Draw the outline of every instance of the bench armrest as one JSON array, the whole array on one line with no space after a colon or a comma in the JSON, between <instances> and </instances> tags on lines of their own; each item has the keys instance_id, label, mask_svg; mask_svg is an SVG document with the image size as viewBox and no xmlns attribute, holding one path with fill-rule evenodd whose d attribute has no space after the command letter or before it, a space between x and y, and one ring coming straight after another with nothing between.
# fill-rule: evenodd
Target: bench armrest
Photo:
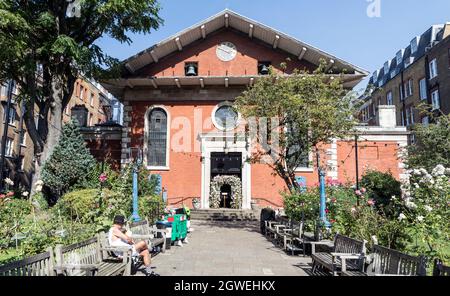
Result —
<instances>
[{"instance_id":1,"label":"bench armrest","mask_svg":"<svg viewBox=\"0 0 450 296\"><path fill-rule=\"evenodd\" d=\"M341 271L344 272L346 271L347 261L348 260L357 259L361 259L365 258L364 254L359 254L341 253L337 253L333 252L331 253L332 257L332 261L334 265L335 263L337 258L341 260Z\"/></svg>"},{"instance_id":2,"label":"bench armrest","mask_svg":"<svg viewBox=\"0 0 450 296\"><path fill-rule=\"evenodd\" d=\"M363 254L359 254L341 253L337 253L333 252L330 254L334 257L349 259L361 259L365 257Z\"/></svg>"},{"instance_id":3,"label":"bench armrest","mask_svg":"<svg viewBox=\"0 0 450 296\"><path fill-rule=\"evenodd\" d=\"M311 244L312 252L312 254L315 254L315 249L316 245L331 246L330 243L331 242L320 241L316 242L312 241L305 241L305 243L307 243Z\"/></svg>"}]
</instances>

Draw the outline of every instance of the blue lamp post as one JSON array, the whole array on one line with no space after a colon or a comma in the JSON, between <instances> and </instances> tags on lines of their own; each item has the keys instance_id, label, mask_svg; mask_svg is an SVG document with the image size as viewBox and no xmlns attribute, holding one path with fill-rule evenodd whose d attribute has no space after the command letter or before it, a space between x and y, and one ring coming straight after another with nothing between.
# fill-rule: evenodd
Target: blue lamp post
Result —
<instances>
[{"instance_id":1,"label":"blue lamp post","mask_svg":"<svg viewBox=\"0 0 450 296\"><path fill-rule=\"evenodd\" d=\"M143 161L142 156L142 151L139 147L137 150L137 155L133 162L133 211L132 215L131 220L135 222L139 222L141 219L138 212L138 173L139 169L142 164Z\"/></svg>"},{"instance_id":2,"label":"blue lamp post","mask_svg":"<svg viewBox=\"0 0 450 296\"><path fill-rule=\"evenodd\" d=\"M327 220L326 213L326 199L325 178L325 173L322 169L320 165L320 156L318 151L317 153L317 166L319 174L320 190L320 213L319 211L320 219L320 223L327 228L331 228L331 223Z\"/></svg>"}]
</instances>

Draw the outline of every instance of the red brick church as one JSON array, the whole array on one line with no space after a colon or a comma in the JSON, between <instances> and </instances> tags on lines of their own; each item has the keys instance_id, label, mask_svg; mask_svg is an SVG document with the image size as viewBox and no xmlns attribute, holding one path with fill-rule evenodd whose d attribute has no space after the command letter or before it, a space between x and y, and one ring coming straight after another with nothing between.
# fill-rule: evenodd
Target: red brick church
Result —
<instances>
[{"instance_id":1,"label":"red brick church","mask_svg":"<svg viewBox=\"0 0 450 296\"><path fill-rule=\"evenodd\" d=\"M252 200L263 206L283 207L280 191L285 190L284 182L272 172L268 164L251 164L246 161L251 154L251 140L239 135L240 116L230 107L236 97L263 75L267 74L267 67L271 65L278 71L284 71L278 66L289 58L288 68L283 72L288 75L295 69L315 70L321 58L327 62L330 76L344 74L344 86L350 90L368 74L365 70L269 27L231 11L226 10L173 36L124 61L126 70L120 79L110 80L103 83L106 88L122 101L125 107L121 144L122 148L121 164L129 163L133 156L133 149L142 148L144 165L150 173L160 175L170 204L191 204L192 198L200 198L202 208L210 208L211 181L218 175L238 177L242 184L242 209L250 209ZM361 127L358 146L360 176L367 169L389 170L398 178L403 178L403 166L401 160L401 152L407 141L406 129L395 126L395 110L380 106L380 127ZM327 178L344 182L355 180L355 143L353 139L337 139L324 146L326 153L323 157L327 165ZM318 182L317 170L308 164L296 171L300 180L310 187ZM220 203L224 208L230 205Z\"/></svg>"}]
</instances>

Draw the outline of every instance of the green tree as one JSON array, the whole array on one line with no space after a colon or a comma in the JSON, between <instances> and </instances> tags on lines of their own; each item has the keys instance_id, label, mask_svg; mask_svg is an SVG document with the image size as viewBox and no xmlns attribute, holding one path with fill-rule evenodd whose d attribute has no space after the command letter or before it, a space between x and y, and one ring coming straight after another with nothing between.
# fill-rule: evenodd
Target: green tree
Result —
<instances>
[{"instance_id":1,"label":"green tree","mask_svg":"<svg viewBox=\"0 0 450 296\"><path fill-rule=\"evenodd\" d=\"M440 164L446 167L450 167L450 115L442 116L433 119L434 123L426 125L422 124L418 124L414 126L413 131L416 139L415 144L409 146L408 149L407 163L410 168L424 168L430 171Z\"/></svg>"},{"instance_id":2,"label":"green tree","mask_svg":"<svg viewBox=\"0 0 450 296\"><path fill-rule=\"evenodd\" d=\"M345 90L340 77L331 78L325 72L324 62L312 73L297 71L288 76L275 73L272 68L270 75L260 78L254 85L237 98L235 105L237 110L250 122L259 122L258 132L252 132L251 138L256 137L259 143L270 143L269 147L262 146L251 156L253 163L263 158L271 157L271 166L275 173L282 178L291 192L299 189L295 177L295 170L309 160L308 156L311 151L320 151L320 144L328 141L333 138L348 135L356 123L355 119L356 109L354 102L354 97ZM261 119L268 121L267 130L261 123ZM268 134L260 131L268 130Z\"/></svg>"},{"instance_id":3,"label":"green tree","mask_svg":"<svg viewBox=\"0 0 450 296\"><path fill-rule=\"evenodd\" d=\"M0 0L0 72L0 83L12 78L16 81L21 91L20 99L25 107L24 121L34 145L35 163L35 180L40 178L41 166L51 153L60 136L62 124L62 112L67 105L73 92L74 83L81 73L88 77L98 78L118 74L122 69L122 65L114 58L106 54L96 43L102 36L108 36L120 42L131 43L130 33L149 33L153 29L158 29L162 21L158 14L161 9L157 0L117 0L113 1L95 0L76 0L80 5L80 14L73 16L66 12L73 6L73 1L53 0ZM35 116L39 121L35 124ZM106 74L105 68L110 69Z\"/></svg>"},{"instance_id":4,"label":"green tree","mask_svg":"<svg viewBox=\"0 0 450 296\"><path fill-rule=\"evenodd\" d=\"M42 179L45 185L51 192L54 197L58 198L70 188L78 183L83 181L88 175L90 171L94 169L95 165L95 160L87 148L78 126L74 121L72 121L63 126L62 134L59 141L48 160L44 164L42 172Z\"/></svg>"}]
</instances>

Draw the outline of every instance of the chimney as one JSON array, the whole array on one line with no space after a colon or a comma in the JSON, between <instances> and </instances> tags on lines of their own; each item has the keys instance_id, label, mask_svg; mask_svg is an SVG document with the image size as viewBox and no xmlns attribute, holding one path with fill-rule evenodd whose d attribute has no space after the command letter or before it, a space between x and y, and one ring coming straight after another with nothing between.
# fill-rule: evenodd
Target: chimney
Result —
<instances>
[{"instance_id":1,"label":"chimney","mask_svg":"<svg viewBox=\"0 0 450 296\"><path fill-rule=\"evenodd\" d=\"M450 22L447 22L445 25L444 29L443 38L444 39L449 36L450 36Z\"/></svg>"},{"instance_id":2,"label":"chimney","mask_svg":"<svg viewBox=\"0 0 450 296\"><path fill-rule=\"evenodd\" d=\"M379 107L378 105L379 115L379 123L380 127L385 128L395 128L396 126L396 107L393 105L380 105Z\"/></svg>"}]
</instances>

